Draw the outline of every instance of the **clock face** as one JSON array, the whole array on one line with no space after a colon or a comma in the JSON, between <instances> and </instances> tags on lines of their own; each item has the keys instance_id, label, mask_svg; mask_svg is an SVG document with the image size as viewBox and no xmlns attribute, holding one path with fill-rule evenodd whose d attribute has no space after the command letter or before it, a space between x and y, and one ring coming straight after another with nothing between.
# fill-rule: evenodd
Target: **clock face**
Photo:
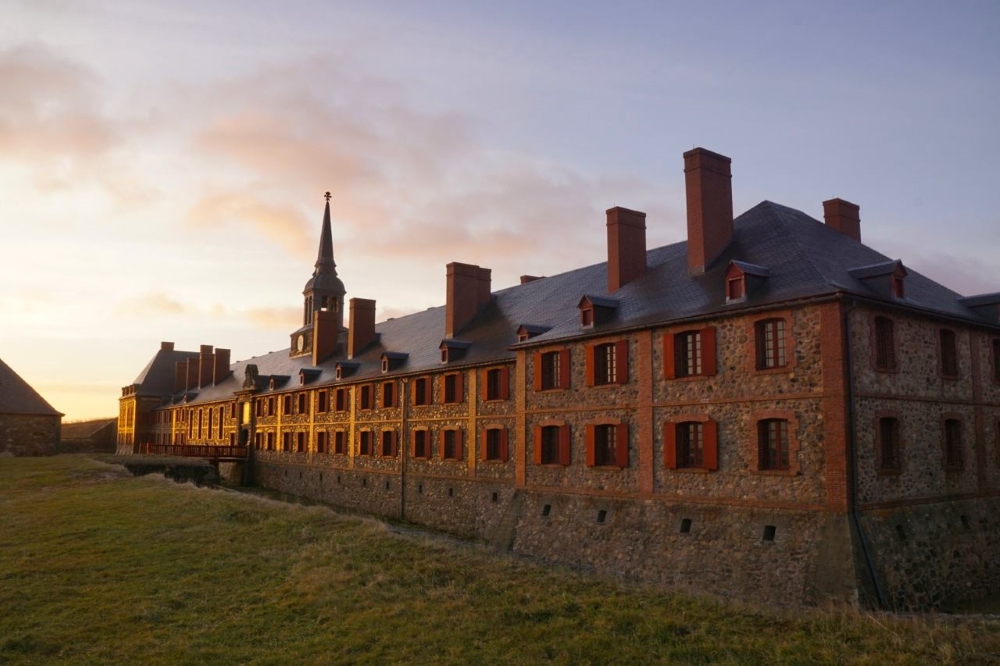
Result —
<instances>
[{"instance_id":1,"label":"clock face","mask_svg":"<svg viewBox=\"0 0 1000 666\"><path fill-rule=\"evenodd\" d=\"M297 344L297 349L299 352L303 351L305 343L305 340L304 335L299 335L297 339L296 346Z\"/></svg>"}]
</instances>

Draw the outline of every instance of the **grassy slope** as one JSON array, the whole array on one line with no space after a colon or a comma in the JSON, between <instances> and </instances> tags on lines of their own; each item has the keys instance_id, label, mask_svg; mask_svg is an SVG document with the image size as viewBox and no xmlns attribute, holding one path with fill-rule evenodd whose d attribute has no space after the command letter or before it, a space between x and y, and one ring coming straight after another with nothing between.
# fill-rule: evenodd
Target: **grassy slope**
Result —
<instances>
[{"instance_id":1,"label":"grassy slope","mask_svg":"<svg viewBox=\"0 0 1000 666\"><path fill-rule=\"evenodd\" d=\"M381 523L339 516L324 508L293 506L255 497L178 485L158 477L132 478L119 469L78 455L39 459L0 459L0 663L279 663L380 662L589 663L674 661L700 663L850 662L867 663L986 663L1000 655L1000 622L895 618L842 611L780 612L745 608L657 592L491 554L477 548L394 534Z\"/></svg>"}]
</instances>

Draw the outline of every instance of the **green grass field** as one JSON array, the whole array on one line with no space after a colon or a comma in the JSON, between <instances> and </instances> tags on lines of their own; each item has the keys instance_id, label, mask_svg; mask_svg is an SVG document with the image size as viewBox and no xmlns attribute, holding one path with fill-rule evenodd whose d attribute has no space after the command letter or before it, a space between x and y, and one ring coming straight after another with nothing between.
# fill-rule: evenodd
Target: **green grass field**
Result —
<instances>
[{"instance_id":1,"label":"green grass field","mask_svg":"<svg viewBox=\"0 0 1000 666\"><path fill-rule=\"evenodd\" d=\"M328 509L286 504L251 495L197 488L156 477L132 478L122 469L80 455L30 459L0 458L0 664L45 663L485 663L836 663L1000 663L1000 622L964 617L901 618L846 610L776 611L668 594L491 553L475 546L393 532L383 523L339 515Z\"/></svg>"}]
</instances>

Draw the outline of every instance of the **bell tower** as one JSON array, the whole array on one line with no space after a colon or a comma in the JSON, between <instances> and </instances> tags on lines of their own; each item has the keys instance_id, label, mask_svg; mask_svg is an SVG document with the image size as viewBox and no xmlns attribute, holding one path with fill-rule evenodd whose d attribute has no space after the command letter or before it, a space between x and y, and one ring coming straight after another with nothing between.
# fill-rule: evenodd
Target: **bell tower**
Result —
<instances>
[{"instance_id":1,"label":"bell tower","mask_svg":"<svg viewBox=\"0 0 1000 666\"><path fill-rule=\"evenodd\" d=\"M333 252L330 206L331 193L325 192L326 201L317 258L313 274L304 286L303 322L301 327L291 335L290 357L312 354L316 358L314 351L325 350L334 351L338 345L343 331L345 287L337 275Z\"/></svg>"}]
</instances>

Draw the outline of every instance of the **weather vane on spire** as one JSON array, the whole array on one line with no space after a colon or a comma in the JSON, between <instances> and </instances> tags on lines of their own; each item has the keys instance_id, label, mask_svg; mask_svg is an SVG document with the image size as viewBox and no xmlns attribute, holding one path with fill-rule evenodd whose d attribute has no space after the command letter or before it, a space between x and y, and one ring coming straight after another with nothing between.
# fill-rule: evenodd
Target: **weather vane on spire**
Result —
<instances>
[{"instance_id":1,"label":"weather vane on spire","mask_svg":"<svg viewBox=\"0 0 1000 666\"><path fill-rule=\"evenodd\" d=\"M331 194L328 190L324 195L327 202L331 199Z\"/></svg>"}]
</instances>

